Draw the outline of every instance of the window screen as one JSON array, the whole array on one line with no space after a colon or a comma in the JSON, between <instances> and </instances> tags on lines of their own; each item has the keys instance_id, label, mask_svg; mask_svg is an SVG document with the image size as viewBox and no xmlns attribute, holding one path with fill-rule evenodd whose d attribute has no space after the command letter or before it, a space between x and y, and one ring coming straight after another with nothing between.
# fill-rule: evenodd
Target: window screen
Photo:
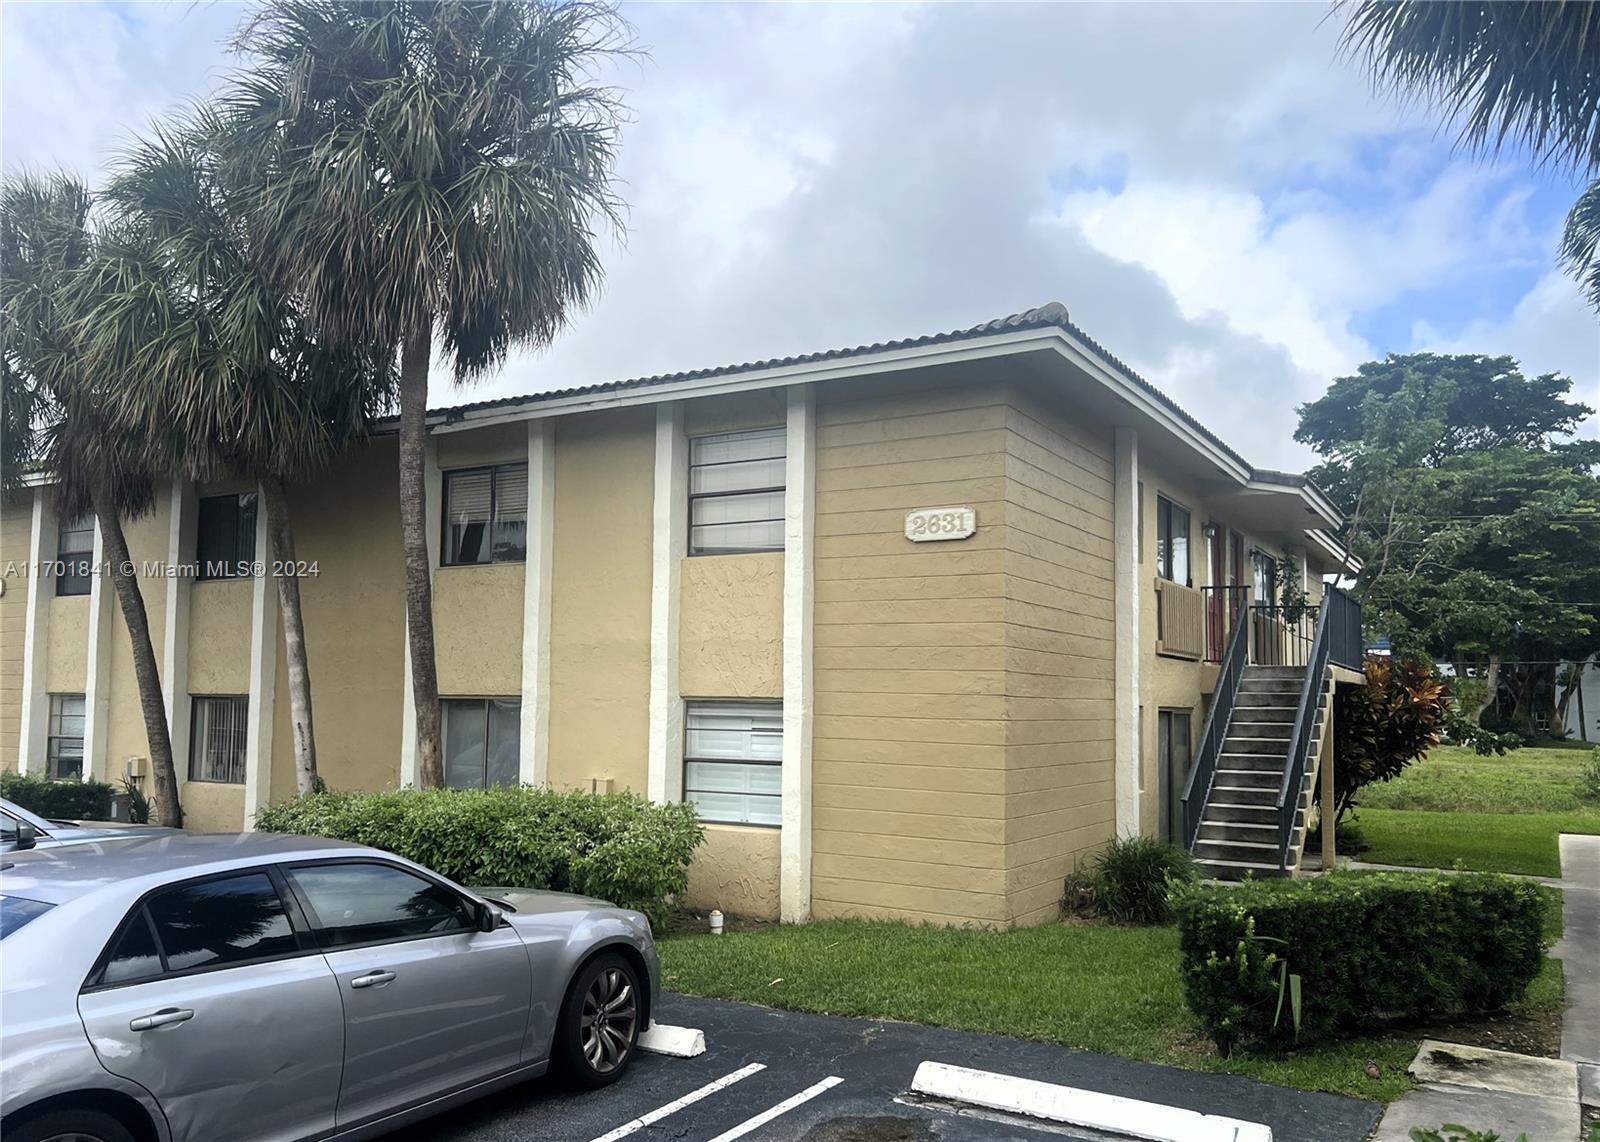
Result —
<instances>
[{"instance_id":1,"label":"window screen","mask_svg":"<svg viewBox=\"0 0 1600 1142\"><path fill-rule=\"evenodd\" d=\"M443 564L454 565L525 561L528 505L528 469L525 463L447 471L443 475Z\"/></svg>"},{"instance_id":2,"label":"window screen","mask_svg":"<svg viewBox=\"0 0 1600 1142\"><path fill-rule=\"evenodd\" d=\"M193 699L189 780L242 784L245 779L245 756L247 737L248 697L197 697Z\"/></svg>"},{"instance_id":3,"label":"window screen","mask_svg":"<svg viewBox=\"0 0 1600 1142\"><path fill-rule=\"evenodd\" d=\"M83 756L85 709L85 696L81 694L50 694L47 748L48 774L52 779L79 778L83 777Z\"/></svg>"},{"instance_id":4,"label":"window screen","mask_svg":"<svg viewBox=\"0 0 1600 1142\"><path fill-rule=\"evenodd\" d=\"M781 810L783 726L781 702L737 703L691 702L686 708L684 789L685 800L695 805L701 819L712 822L769 825L781 825Z\"/></svg>"},{"instance_id":5,"label":"window screen","mask_svg":"<svg viewBox=\"0 0 1600 1142\"><path fill-rule=\"evenodd\" d=\"M514 786L520 781L520 699L490 698L486 699L449 699L441 701L444 746L445 784L452 788L484 788L491 785Z\"/></svg>"},{"instance_id":6,"label":"window screen","mask_svg":"<svg viewBox=\"0 0 1600 1142\"><path fill-rule=\"evenodd\" d=\"M92 517L84 516L59 529L57 558L61 565L56 582L56 595L61 596L73 596L88 595L91 590L95 524Z\"/></svg>"},{"instance_id":7,"label":"window screen","mask_svg":"<svg viewBox=\"0 0 1600 1142\"><path fill-rule=\"evenodd\" d=\"M230 495L203 497L198 501L197 524L197 579L208 579L250 577L256 553L257 499L255 492Z\"/></svg>"},{"instance_id":8,"label":"window screen","mask_svg":"<svg viewBox=\"0 0 1600 1142\"><path fill-rule=\"evenodd\" d=\"M689 552L696 555L782 550L784 542L786 431L781 427L697 437L690 440L689 503Z\"/></svg>"}]
</instances>

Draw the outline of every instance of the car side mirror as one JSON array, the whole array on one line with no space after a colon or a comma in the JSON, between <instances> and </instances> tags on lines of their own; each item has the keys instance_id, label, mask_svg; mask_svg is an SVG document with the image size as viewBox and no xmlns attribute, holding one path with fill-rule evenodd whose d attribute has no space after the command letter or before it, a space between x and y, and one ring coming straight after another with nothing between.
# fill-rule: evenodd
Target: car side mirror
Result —
<instances>
[{"instance_id":1,"label":"car side mirror","mask_svg":"<svg viewBox=\"0 0 1600 1142\"><path fill-rule=\"evenodd\" d=\"M26 821L17 821L16 840L14 846L17 851L32 849L35 847L37 839L37 830L32 824Z\"/></svg>"},{"instance_id":2,"label":"car side mirror","mask_svg":"<svg viewBox=\"0 0 1600 1142\"><path fill-rule=\"evenodd\" d=\"M502 919L500 910L486 903L477 902L475 912L476 927L483 932L491 932L497 929Z\"/></svg>"}]
</instances>

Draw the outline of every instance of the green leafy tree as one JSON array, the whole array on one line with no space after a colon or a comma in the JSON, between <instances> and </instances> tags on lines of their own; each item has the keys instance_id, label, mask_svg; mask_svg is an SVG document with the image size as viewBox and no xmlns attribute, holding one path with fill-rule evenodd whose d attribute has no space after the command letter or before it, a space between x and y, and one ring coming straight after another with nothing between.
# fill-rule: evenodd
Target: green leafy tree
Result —
<instances>
[{"instance_id":1,"label":"green leafy tree","mask_svg":"<svg viewBox=\"0 0 1600 1142\"><path fill-rule=\"evenodd\" d=\"M1322 469L1335 475L1348 515L1342 538L1362 562L1358 585L1370 627L1388 632L1399 651L1451 660L1460 678L1476 672L1485 679L1477 709L1464 711L1474 723L1505 685L1525 730L1540 712L1553 713L1555 660L1581 660L1597 648L1595 600L1600 572L1600 445L1566 435L1592 410L1564 399L1571 382L1560 376L1524 377L1511 358L1411 354L1365 364L1354 376L1337 379L1322 398L1303 407L1297 437L1326 457Z\"/></svg>"},{"instance_id":2,"label":"green leafy tree","mask_svg":"<svg viewBox=\"0 0 1600 1142\"><path fill-rule=\"evenodd\" d=\"M92 196L82 184L65 174L11 178L0 191L0 291L7 400L6 467L16 470L18 457L29 457L50 473L57 517L69 519L92 513L98 524L105 560L131 640L133 667L150 751L156 813L162 825L181 826L182 816L164 702L146 609L129 554L121 520L140 517L152 510L158 470L150 464L151 444L138 433L117 429L108 414L108 385L86 363L80 339L85 273L95 258L98 236L91 225ZM11 396L13 385L26 392Z\"/></svg>"},{"instance_id":3,"label":"green leafy tree","mask_svg":"<svg viewBox=\"0 0 1600 1142\"><path fill-rule=\"evenodd\" d=\"M1480 154L1496 154L1508 145L1527 147L1535 162L1569 169L1592 181L1568 215L1562 247L1562 259L1595 308L1600 311L1600 107L1600 19L1591 0L1506 0L1494 3L1442 3L1435 0L1357 0L1343 5L1348 16L1344 37L1346 46L1367 59L1375 79L1383 85L1434 104L1467 149Z\"/></svg>"},{"instance_id":4,"label":"green leafy tree","mask_svg":"<svg viewBox=\"0 0 1600 1142\"><path fill-rule=\"evenodd\" d=\"M215 115L204 107L131 144L104 196L114 211L116 238L105 242L90 274L84 344L94 369L115 381L112 416L162 449L162 464L197 481L242 474L259 485L274 564L296 566L288 485L314 475L345 447L361 438L392 392L391 371L378 353L324 344L311 333L293 294L261 251L261 230L241 207L250 199L228 177L235 169L218 149L226 138ZM274 575L284 640L297 786L302 794L316 787L317 771L310 675L298 576Z\"/></svg>"},{"instance_id":5,"label":"green leafy tree","mask_svg":"<svg viewBox=\"0 0 1600 1142\"><path fill-rule=\"evenodd\" d=\"M612 180L619 109L611 93L591 78L603 53L623 46L621 22L607 6L527 0L355 3L338 0L270 0L243 26L236 45L249 61L222 96L234 154L246 170L237 185L255 188L249 213L263 222L265 247L276 251L317 329L338 340L382 347L400 359L399 487L419 782L428 787L443 781L425 509L424 460L430 361L438 349L461 382L498 367L512 347L548 344L598 287L597 229L620 216Z\"/></svg>"}]
</instances>

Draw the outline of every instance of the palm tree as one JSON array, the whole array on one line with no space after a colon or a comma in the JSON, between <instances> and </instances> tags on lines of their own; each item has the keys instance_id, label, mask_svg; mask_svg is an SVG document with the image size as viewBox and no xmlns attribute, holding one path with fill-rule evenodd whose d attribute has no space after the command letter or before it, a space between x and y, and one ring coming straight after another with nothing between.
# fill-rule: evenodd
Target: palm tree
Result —
<instances>
[{"instance_id":1,"label":"palm tree","mask_svg":"<svg viewBox=\"0 0 1600 1142\"><path fill-rule=\"evenodd\" d=\"M215 144L222 138L215 115L202 107L131 145L104 195L116 214L118 239L105 241L96 265L84 341L90 361L102 375L117 378L113 413L117 422L166 445L165 464L197 481L223 473L251 476L261 489L274 565L295 567L295 548L286 485L311 475L364 433L392 395L391 372L375 354L327 347L311 336L290 291L273 278L260 252L259 233L239 208L245 197L229 184ZM298 791L309 792L318 785L310 677L298 576L276 575L285 648Z\"/></svg>"},{"instance_id":2,"label":"palm tree","mask_svg":"<svg viewBox=\"0 0 1600 1142\"><path fill-rule=\"evenodd\" d=\"M1600 307L1600 173L1600 11L1591 0L1527 0L1487 3L1445 3L1432 0L1359 0L1349 4L1344 43L1366 58L1378 83L1432 101L1459 130L1459 141L1471 151L1492 155L1508 144L1526 145L1538 163L1568 168L1594 180L1567 217L1561 258L1596 308Z\"/></svg>"},{"instance_id":3,"label":"palm tree","mask_svg":"<svg viewBox=\"0 0 1600 1142\"><path fill-rule=\"evenodd\" d=\"M623 25L607 6L527 0L390 0L379 4L331 0L270 0L244 25L234 46L252 60L222 96L236 157L248 170L238 184L257 188L251 205L320 332L342 341L379 345L400 360L399 486L419 785L443 784L425 502L424 465L429 369L437 342L458 381L470 380L501 364L512 347L546 345L593 295L601 276L596 229L621 223L611 182L619 106L590 76L603 53L621 48Z\"/></svg>"},{"instance_id":4,"label":"palm tree","mask_svg":"<svg viewBox=\"0 0 1600 1142\"><path fill-rule=\"evenodd\" d=\"M131 639L133 663L151 758L156 813L162 825L182 826L182 814L158 668L145 609L122 527L122 517L138 518L153 509L156 474L149 462L150 443L135 433L112 429L107 415L108 389L85 364L78 335L83 275L94 258L97 236L90 227L91 194L69 175L9 179L0 191L0 311L3 315L8 462L22 456L36 457L55 480L52 493L59 516L72 519L92 511L101 532L103 552Z\"/></svg>"}]
</instances>

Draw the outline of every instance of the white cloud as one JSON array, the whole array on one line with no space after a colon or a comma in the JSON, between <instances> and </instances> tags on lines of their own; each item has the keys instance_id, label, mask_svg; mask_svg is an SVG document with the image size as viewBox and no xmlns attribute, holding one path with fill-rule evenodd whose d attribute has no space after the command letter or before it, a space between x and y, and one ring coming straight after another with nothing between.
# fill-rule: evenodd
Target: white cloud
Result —
<instances>
[{"instance_id":1,"label":"white cloud","mask_svg":"<svg viewBox=\"0 0 1600 1142\"><path fill-rule=\"evenodd\" d=\"M1364 75L1337 57L1337 25L1314 5L646 5L630 11L650 56L617 72L635 116L624 137L621 172L631 207L627 244L606 250L607 290L547 353L523 356L469 394L435 393L444 402L760 358L955 328L1057 299L1094 335L1260 464L1296 465L1293 404L1373 351L1354 330L1361 313L1468 275L1548 259L1548 238L1528 216L1526 172L1439 166L1434 128L1373 98ZM210 83L227 62L215 44L242 12L240 7L7 5L3 15L6 161L98 163L119 129ZM1551 298L1507 302L1502 336L1537 342L1556 368L1582 372L1593 314Z\"/></svg>"}]
</instances>

